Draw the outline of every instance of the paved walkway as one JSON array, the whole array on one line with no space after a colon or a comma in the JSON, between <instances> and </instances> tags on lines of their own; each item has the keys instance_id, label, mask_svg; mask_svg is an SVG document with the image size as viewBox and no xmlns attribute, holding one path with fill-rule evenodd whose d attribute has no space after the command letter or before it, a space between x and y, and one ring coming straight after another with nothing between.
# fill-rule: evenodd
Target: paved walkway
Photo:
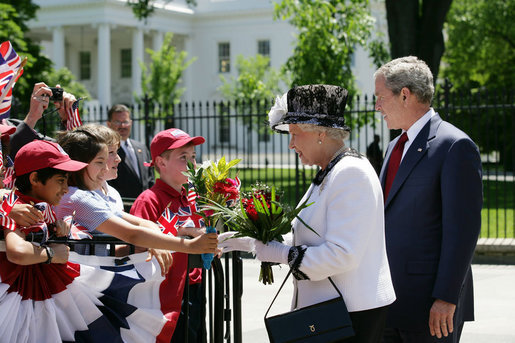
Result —
<instances>
[{"instance_id":1,"label":"paved walkway","mask_svg":"<svg viewBox=\"0 0 515 343\"><path fill-rule=\"evenodd\" d=\"M473 265L473 271L475 283L475 290L476 322L465 323L461 343L515 343L515 266L495 265ZM264 324L263 317L271 301L287 272L286 268L273 267L275 280L275 284L266 286L258 282L259 270L260 263L251 259L244 259L244 289L242 303L242 313L243 343L260 343L269 342ZM281 313L289 310L293 287L289 279L283 289L280 296L272 308L271 314Z\"/></svg>"}]
</instances>

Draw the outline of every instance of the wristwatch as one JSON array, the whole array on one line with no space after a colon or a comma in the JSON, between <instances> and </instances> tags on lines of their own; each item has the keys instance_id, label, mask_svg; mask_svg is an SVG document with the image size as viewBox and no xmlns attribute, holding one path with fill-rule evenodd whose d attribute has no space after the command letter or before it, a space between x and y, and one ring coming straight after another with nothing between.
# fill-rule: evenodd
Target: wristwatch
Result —
<instances>
[{"instance_id":1,"label":"wristwatch","mask_svg":"<svg viewBox=\"0 0 515 343\"><path fill-rule=\"evenodd\" d=\"M44 263L49 264L53 261L52 260L53 256L54 258L54 250L50 247L46 245L45 245L42 247L46 250L47 256L47 261Z\"/></svg>"}]
</instances>

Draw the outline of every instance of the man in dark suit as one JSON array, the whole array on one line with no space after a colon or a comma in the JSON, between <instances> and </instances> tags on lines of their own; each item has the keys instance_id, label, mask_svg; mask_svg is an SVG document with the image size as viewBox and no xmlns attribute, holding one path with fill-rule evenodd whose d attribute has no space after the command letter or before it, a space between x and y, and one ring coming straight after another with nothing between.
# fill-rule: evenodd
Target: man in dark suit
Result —
<instances>
[{"instance_id":1,"label":"man in dark suit","mask_svg":"<svg viewBox=\"0 0 515 343\"><path fill-rule=\"evenodd\" d=\"M151 187L154 183L154 178L153 169L144 165L144 162L151 162L150 154L147 148L144 144L129 138L131 133L132 123L129 109L124 105L119 104L113 106L108 113L108 117L107 126L119 133L121 137L120 146L118 153L121 159L118 169L118 176L116 179L109 181L109 184L117 190L123 198L137 198L141 192Z\"/></svg>"},{"instance_id":2,"label":"man in dark suit","mask_svg":"<svg viewBox=\"0 0 515 343\"><path fill-rule=\"evenodd\" d=\"M482 187L482 170L478 148L465 133L441 119L431 106L434 90L432 74L426 64L415 57L404 57L392 61L381 67L374 75L375 80L376 110L380 111L389 129L402 129L402 135L389 144L380 176L385 196L385 231L387 252L397 299L389 308L385 333L383 338L384 342L459 342L464 321L473 320L473 298L471 262L481 225Z\"/></svg>"}]
</instances>

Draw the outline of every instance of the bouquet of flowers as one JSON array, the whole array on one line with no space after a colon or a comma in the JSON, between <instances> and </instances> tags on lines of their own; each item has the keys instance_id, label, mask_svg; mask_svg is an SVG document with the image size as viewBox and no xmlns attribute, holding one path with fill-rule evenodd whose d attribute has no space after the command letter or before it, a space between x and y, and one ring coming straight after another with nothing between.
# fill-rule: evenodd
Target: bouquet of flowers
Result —
<instances>
[{"instance_id":1,"label":"bouquet of flowers","mask_svg":"<svg viewBox=\"0 0 515 343\"><path fill-rule=\"evenodd\" d=\"M205 206L215 204L221 207L227 207L236 205L239 195L239 190L241 183L237 176L233 179L229 178L230 169L240 162L242 159L236 159L226 162L225 156L216 162L209 161L204 162L196 171L192 163L188 163L188 169L185 173L192 185L197 197L197 202L199 205L199 210L198 214L204 218L207 233L216 232L215 226L221 214ZM205 269L210 269L211 262L213 258L213 254L202 254Z\"/></svg>"},{"instance_id":2,"label":"bouquet of flowers","mask_svg":"<svg viewBox=\"0 0 515 343\"><path fill-rule=\"evenodd\" d=\"M226 225L232 230L238 232L232 237L250 237L265 243L275 240L283 242L283 235L291 231L291 222L295 217L302 222L305 226L318 235L314 230L301 219L298 215L302 210L313 204L306 201L294 209L290 209L287 205L280 203L281 194L274 189L276 188L260 183L255 184L250 192L242 194L240 201L240 207L236 209L228 208L212 204L210 208L221 213ZM260 272L259 280L266 284L272 284L274 281L271 263L267 262L262 262Z\"/></svg>"}]
</instances>

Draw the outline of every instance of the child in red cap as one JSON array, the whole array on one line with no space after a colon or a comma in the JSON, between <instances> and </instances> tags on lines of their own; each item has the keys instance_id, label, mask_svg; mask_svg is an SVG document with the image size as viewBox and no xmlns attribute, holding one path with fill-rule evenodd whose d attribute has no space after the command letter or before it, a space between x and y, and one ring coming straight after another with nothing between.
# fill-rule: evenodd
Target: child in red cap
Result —
<instances>
[{"instance_id":1,"label":"child in red cap","mask_svg":"<svg viewBox=\"0 0 515 343\"><path fill-rule=\"evenodd\" d=\"M180 129L173 128L159 132L153 139L150 146L152 161L150 166L154 166L161 176L150 189L144 191L136 200L131 209L131 214L156 222L164 211L168 207L174 215L180 215L180 222L186 222L190 225L176 226L178 236L198 236L206 231L199 224L199 216L194 214L196 206L195 200L188 201L187 190L182 186L188 183L187 177L183 174L187 169L187 162L196 163L195 146L205 143L205 139L199 136L193 137ZM188 336L190 342L197 342L200 338L200 332L202 295L200 286L202 270L198 268L190 269L189 278L190 289L189 296L190 303L189 329ZM169 305L178 313L181 309L185 280L188 276L188 255L181 253L174 253L174 267L169 271L174 274L172 278L173 284L170 290L174 292L175 296ZM174 342L184 342L184 311L181 311L172 340Z\"/></svg>"},{"instance_id":2,"label":"child in red cap","mask_svg":"<svg viewBox=\"0 0 515 343\"><path fill-rule=\"evenodd\" d=\"M2 212L2 226L6 244L0 244L0 306L2 341L11 342L19 341L38 342L42 334L46 337L60 337L56 323L59 317L52 298L66 289L77 274L74 268L68 264L69 248L63 244L45 244L46 234L39 245L25 240L27 233L40 231L47 232L52 223L56 226L56 236L66 236L70 227L61 220L56 221L50 206L59 204L62 196L68 192L68 174L86 167L87 164L72 160L57 143L37 140L26 145L18 151L15 161L16 185L18 189L7 196L1 206ZM6 216L15 202L39 206L44 212L45 221L29 227L22 227ZM41 328L46 329L42 333Z\"/></svg>"}]
</instances>

